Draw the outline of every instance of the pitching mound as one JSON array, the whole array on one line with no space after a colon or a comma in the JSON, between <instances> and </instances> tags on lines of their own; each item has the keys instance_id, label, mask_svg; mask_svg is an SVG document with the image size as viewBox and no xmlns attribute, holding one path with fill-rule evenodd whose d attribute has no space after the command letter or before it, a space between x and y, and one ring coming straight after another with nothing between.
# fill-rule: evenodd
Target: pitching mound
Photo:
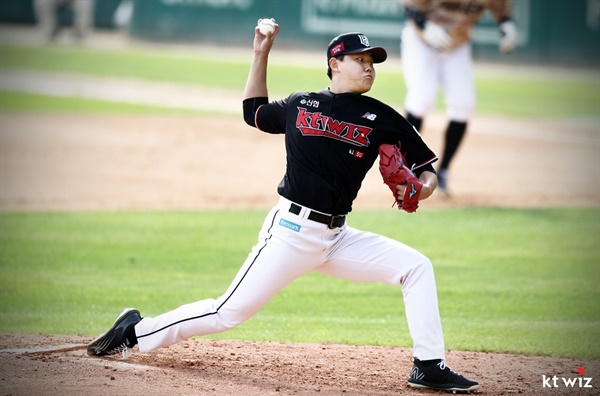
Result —
<instances>
[{"instance_id":1,"label":"pitching mound","mask_svg":"<svg viewBox=\"0 0 600 396\"><path fill-rule=\"evenodd\" d=\"M267 343L193 339L147 354L135 353L126 360L115 357L100 358L86 356L85 345L92 338L79 336L1 334L0 339L0 372L3 395L79 395L94 396L109 395L241 395L245 396L290 395L424 395L441 393L433 390L414 390L407 385L406 378L411 368L411 350L402 348L319 344ZM448 351L447 360L453 369L478 380L483 385L476 394L489 395L552 395L573 394L574 389L566 387L560 378L577 379L576 394L595 394L593 388L578 388L579 378L599 378L600 362L500 354ZM544 388L543 378L557 375L559 388ZM581 375L577 368L583 368L585 374Z\"/></svg>"}]
</instances>

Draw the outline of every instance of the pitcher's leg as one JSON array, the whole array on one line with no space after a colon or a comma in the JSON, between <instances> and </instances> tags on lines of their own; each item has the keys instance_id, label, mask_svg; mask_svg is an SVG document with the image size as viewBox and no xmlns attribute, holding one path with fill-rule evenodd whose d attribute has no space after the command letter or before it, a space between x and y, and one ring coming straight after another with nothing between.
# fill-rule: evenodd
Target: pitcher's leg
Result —
<instances>
[{"instance_id":1,"label":"pitcher's leg","mask_svg":"<svg viewBox=\"0 0 600 396\"><path fill-rule=\"evenodd\" d=\"M445 349L442 329L438 306L437 293L433 268L432 264L428 258L413 248L384 236L347 227L332 250L327 262L314 270L336 277L356 282L378 282L401 285L409 330L414 343L414 355L423 360L432 359L444 359Z\"/></svg>"},{"instance_id":2,"label":"pitcher's leg","mask_svg":"<svg viewBox=\"0 0 600 396\"><path fill-rule=\"evenodd\" d=\"M413 354L421 360L440 359L445 359L445 349L443 332L440 317L434 273L432 263L426 257L416 258L416 265L405 275L402 287L405 309L409 329L414 343Z\"/></svg>"},{"instance_id":3,"label":"pitcher's leg","mask_svg":"<svg viewBox=\"0 0 600 396\"><path fill-rule=\"evenodd\" d=\"M255 314L283 287L316 265L316 261L305 252L297 252L298 244L302 245L303 241L295 243L288 238L277 237L277 233L294 231L276 229L279 218L275 213L269 215L261 233L259 243L254 247L225 294L217 299L207 299L184 305L174 310L153 318L144 318L136 325L135 329L140 351L146 352L175 343L193 336L205 335L225 331L240 324Z\"/></svg>"}]
</instances>

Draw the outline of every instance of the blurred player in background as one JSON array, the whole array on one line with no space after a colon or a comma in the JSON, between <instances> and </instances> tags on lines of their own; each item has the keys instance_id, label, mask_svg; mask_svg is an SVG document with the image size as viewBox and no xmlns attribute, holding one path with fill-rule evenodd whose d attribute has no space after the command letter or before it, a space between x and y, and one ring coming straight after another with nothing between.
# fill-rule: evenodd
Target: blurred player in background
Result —
<instances>
[{"instance_id":1,"label":"blurred player in background","mask_svg":"<svg viewBox=\"0 0 600 396\"><path fill-rule=\"evenodd\" d=\"M73 31L75 39L78 41L82 40L93 29L93 23L95 0L34 0L34 10L37 22L44 35L49 41L53 41L57 38L62 26L57 14L62 10L67 10L73 13Z\"/></svg>"},{"instance_id":2,"label":"blurred player in background","mask_svg":"<svg viewBox=\"0 0 600 396\"><path fill-rule=\"evenodd\" d=\"M404 76L407 89L405 100L406 119L421 131L424 116L435 107L439 87L443 90L449 121L445 134L441 162L438 168L439 189L448 195L448 177L450 164L462 141L466 131L468 122L473 113L476 102L470 38L473 26L480 20L486 10L490 11L498 24L500 32L499 49L503 52L510 52L516 44L517 34L516 26L511 19L511 0L400 0L405 8L406 22L401 41L401 53Z\"/></svg>"}]
</instances>

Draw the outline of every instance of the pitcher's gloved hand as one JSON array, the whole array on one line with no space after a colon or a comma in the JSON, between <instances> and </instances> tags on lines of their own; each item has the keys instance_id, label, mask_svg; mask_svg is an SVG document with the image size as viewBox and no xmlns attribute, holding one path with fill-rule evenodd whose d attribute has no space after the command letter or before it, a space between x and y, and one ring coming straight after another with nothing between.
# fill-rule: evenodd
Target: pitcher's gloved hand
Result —
<instances>
[{"instance_id":1,"label":"pitcher's gloved hand","mask_svg":"<svg viewBox=\"0 0 600 396\"><path fill-rule=\"evenodd\" d=\"M404 157L401 152L400 147L396 145L384 144L379 147L379 153L380 157L379 168L384 183L389 187L393 194L395 200L394 204L398 204L398 208L409 213L417 211L419 197L422 187L422 183L407 165ZM407 186L403 197L398 197L398 191L396 187L398 184Z\"/></svg>"}]
</instances>

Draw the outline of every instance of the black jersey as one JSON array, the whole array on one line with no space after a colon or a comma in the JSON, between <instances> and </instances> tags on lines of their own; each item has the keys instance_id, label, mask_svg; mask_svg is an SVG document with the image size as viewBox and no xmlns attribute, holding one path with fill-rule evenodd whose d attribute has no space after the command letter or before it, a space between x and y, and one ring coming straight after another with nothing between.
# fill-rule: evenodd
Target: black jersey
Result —
<instances>
[{"instance_id":1,"label":"black jersey","mask_svg":"<svg viewBox=\"0 0 600 396\"><path fill-rule=\"evenodd\" d=\"M351 211L353 202L357 195L365 176L377 159L379 146L386 143L391 144L401 141L401 149L409 165L417 171L437 160L436 155L432 152L409 122L393 108L375 99L364 95L351 93L335 94L326 89L318 92L294 92L287 98L269 103L266 98L249 99L243 103L246 122L262 131L275 134L285 133L285 139L287 159L286 172L278 188L278 193L289 200L324 213L342 215Z\"/></svg>"}]
</instances>

